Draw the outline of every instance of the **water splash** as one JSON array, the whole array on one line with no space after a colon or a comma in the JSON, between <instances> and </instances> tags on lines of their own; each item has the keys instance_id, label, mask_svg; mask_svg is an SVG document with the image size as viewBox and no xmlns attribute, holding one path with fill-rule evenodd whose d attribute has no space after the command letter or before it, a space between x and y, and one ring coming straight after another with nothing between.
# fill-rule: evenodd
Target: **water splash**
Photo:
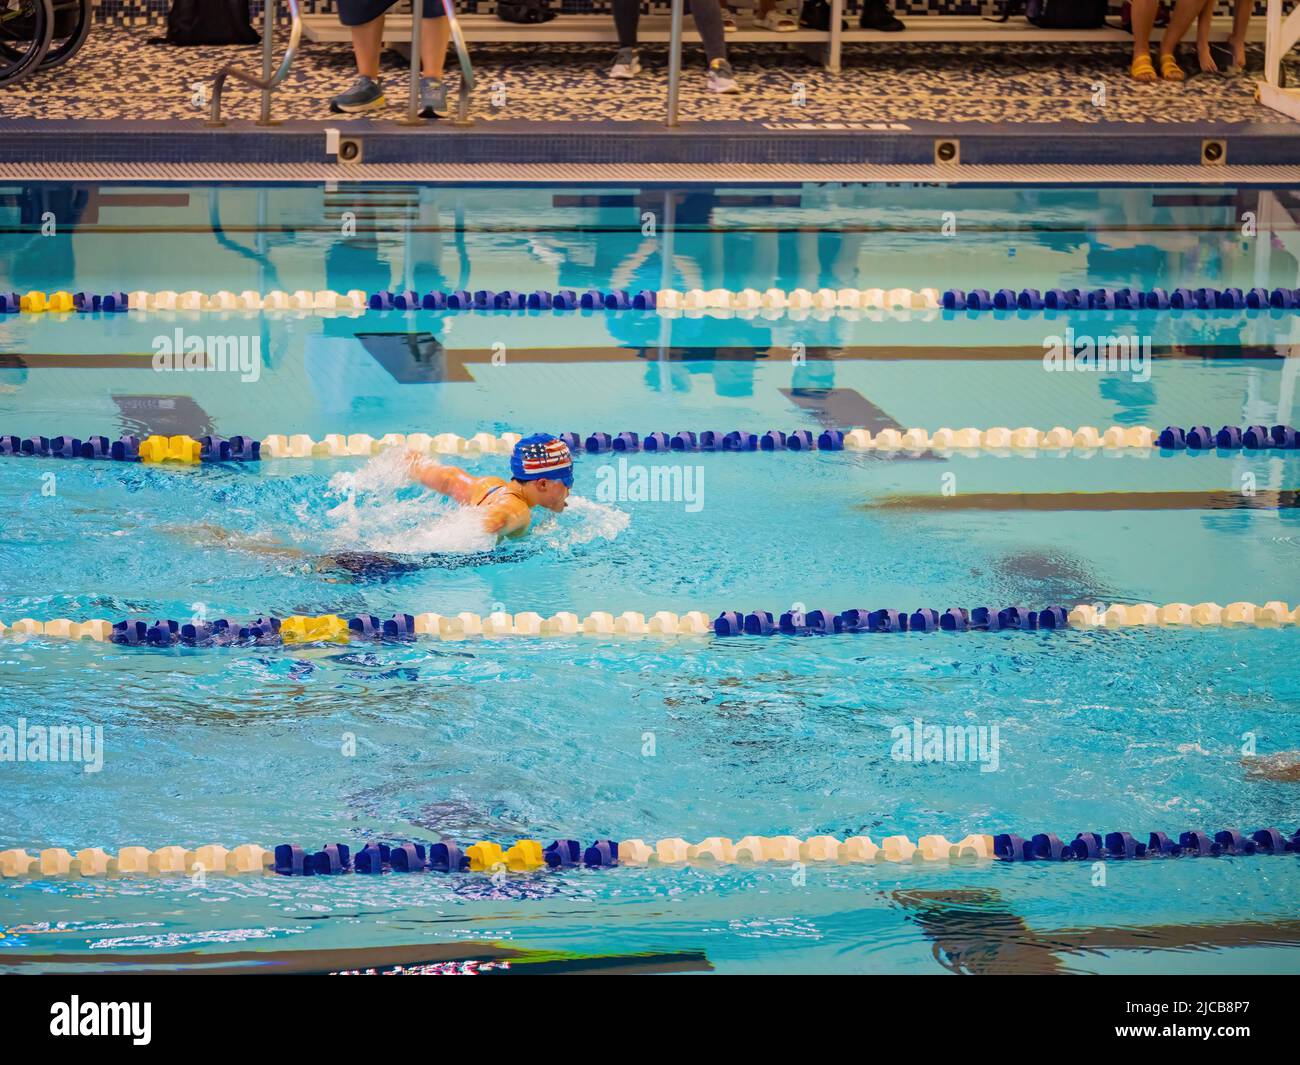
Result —
<instances>
[{"instance_id":1,"label":"water splash","mask_svg":"<svg viewBox=\"0 0 1300 1065\"><path fill-rule=\"evenodd\" d=\"M608 504L595 502L582 496L569 495L567 507L562 516L543 512L544 516L534 519L532 535L547 547L564 550L589 543L599 538L613 541L630 525L631 515Z\"/></svg>"}]
</instances>

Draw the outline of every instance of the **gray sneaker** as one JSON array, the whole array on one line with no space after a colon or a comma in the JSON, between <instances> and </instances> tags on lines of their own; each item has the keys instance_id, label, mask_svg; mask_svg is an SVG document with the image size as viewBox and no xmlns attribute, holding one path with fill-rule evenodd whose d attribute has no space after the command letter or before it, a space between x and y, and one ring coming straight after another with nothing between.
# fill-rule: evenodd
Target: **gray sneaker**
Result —
<instances>
[{"instance_id":1,"label":"gray sneaker","mask_svg":"<svg viewBox=\"0 0 1300 1065\"><path fill-rule=\"evenodd\" d=\"M708 71L708 90L715 93L734 93L739 91L739 87L734 77L733 71L727 59L715 59L710 63Z\"/></svg>"},{"instance_id":2,"label":"gray sneaker","mask_svg":"<svg viewBox=\"0 0 1300 1065\"><path fill-rule=\"evenodd\" d=\"M356 113L368 111L384 106L386 101L381 84L366 76L359 76L351 88L331 100L330 110L337 113Z\"/></svg>"},{"instance_id":3,"label":"gray sneaker","mask_svg":"<svg viewBox=\"0 0 1300 1065\"><path fill-rule=\"evenodd\" d=\"M433 117L444 118L449 115L446 86L442 80L429 77L421 77L420 84L420 117L428 118Z\"/></svg>"},{"instance_id":4,"label":"gray sneaker","mask_svg":"<svg viewBox=\"0 0 1300 1065\"><path fill-rule=\"evenodd\" d=\"M620 48L610 72L610 77L620 79L630 79L642 72L636 48Z\"/></svg>"}]
</instances>

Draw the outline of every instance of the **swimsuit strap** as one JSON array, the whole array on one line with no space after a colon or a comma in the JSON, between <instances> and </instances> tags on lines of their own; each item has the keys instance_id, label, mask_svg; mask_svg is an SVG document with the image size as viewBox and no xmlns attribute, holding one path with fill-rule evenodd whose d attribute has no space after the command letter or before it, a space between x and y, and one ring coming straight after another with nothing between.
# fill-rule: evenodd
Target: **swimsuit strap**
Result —
<instances>
[{"instance_id":1,"label":"swimsuit strap","mask_svg":"<svg viewBox=\"0 0 1300 1065\"><path fill-rule=\"evenodd\" d=\"M493 493L508 486L505 484L500 484L492 487L482 496L476 505L482 506Z\"/></svg>"}]
</instances>

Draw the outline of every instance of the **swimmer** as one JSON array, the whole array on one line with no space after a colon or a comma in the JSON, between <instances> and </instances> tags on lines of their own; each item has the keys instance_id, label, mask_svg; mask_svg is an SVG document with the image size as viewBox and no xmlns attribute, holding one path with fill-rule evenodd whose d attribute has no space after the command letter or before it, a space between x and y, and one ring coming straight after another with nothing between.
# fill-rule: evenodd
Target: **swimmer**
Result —
<instances>
[{"instance_id":1,"label":"swimmer","mask_svg":"<svg viewBox=\"0 0 1300 1065\"><path fill-rule=\"evenodd\" d=\"M411 479L466 506L482 509L484 529L501 537L517 538L527 533L532 521L532 509L539 506L556 513L564 511L573 479L573 460L567 444L550 434L535 434L516 442L510 460L511 481L492 476L476 477L456 467L442 465L409 451Z\"/></svg>"},{"instance_id":2,"label":"swimmer","mask_svg":"<svg viewBox=\"0 0 1300 1065\"><path fill-rule=\"evenodd\" d=\"M481 513L484 530L501 538L520 538L531 528L532 508L540 506L557 513L565 510L573 477L573 459L567 445L550 434L535 434L516 443L510 459L512 479L473 476L459 468L441 465L414 452L407 452L409 478ZM429 568L452 568L489 562L493 556L481 550L462 556L412 556L369 551L341 551L321 556L259 536L240 534L212 524L162 528L163 533L213 545L217 544L258 555L302 562L318 572L338 575L350 580L382 581Z\"/></svg>"}]
</instances>

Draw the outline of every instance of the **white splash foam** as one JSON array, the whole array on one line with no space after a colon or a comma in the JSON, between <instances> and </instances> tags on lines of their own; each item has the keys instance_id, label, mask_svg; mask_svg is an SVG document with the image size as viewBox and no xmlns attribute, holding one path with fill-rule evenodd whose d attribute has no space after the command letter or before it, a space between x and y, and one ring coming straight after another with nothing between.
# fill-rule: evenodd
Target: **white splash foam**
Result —
<instances>
[{"instance_id":1,"label":"white splash foam","mask_svg":"<svg viewBox=\"0 0 1300 1065\"><path fill-rule=\"evenodd\" d=\"M631 518L628 513L606 504L596 502L580 496L570 495L563 517L548 514L543 518L534 520L532 535L549 547L562 550L588 543L599 538L613 541L629 526Z\"/></svg>"}]
</instances>

